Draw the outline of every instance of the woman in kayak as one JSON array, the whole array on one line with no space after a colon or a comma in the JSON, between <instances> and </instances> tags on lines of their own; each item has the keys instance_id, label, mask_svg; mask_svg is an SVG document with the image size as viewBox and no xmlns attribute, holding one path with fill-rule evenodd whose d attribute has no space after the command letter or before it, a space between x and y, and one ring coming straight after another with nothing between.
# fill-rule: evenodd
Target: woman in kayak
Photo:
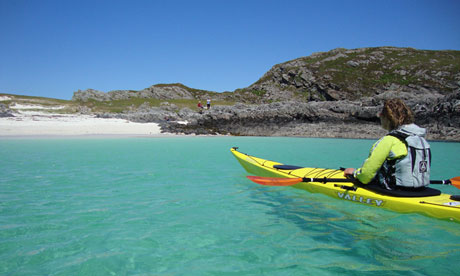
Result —
<instances>
[{"instance_id":1,"label":"woman in kayak","mask_svg":"<svg viewBox=\"0 0 460 276\"><path fill-rule=\"evenodd\" d=\"M387 135L378 140L371 149L368 157L360 169L349 168L345 169L344 174L346 177L353 178L364 184L378 184L389 190L421 188L425 187L429 184L429 180L431 161L431 154L429 145L424 138L426 130L414 124L414 114L410 108L400 99L393 99L385 101L382 111L378 115L381 121L381 126L390 132Z\"/></svg>"}]
</instances>

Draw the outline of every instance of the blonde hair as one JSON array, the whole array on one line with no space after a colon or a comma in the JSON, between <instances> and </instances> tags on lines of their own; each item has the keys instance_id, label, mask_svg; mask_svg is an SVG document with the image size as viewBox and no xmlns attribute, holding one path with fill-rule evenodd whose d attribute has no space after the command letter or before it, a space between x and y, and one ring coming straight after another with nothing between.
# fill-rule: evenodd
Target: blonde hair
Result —
<instances>
[{"instance_id":1,"label":"blonde hair","mask_svg":"<svg viewBox=\"0 0 460 276\"><path fill-rule=\"evenodd\" d=\"M390 123L391 130L395 129L403 125L408 124L414 123L414 113L402 100L397 98L398 99L394 99L386 100L384 103L383 109L381 115L388 119Z\"/></svg>"}]
</instances>

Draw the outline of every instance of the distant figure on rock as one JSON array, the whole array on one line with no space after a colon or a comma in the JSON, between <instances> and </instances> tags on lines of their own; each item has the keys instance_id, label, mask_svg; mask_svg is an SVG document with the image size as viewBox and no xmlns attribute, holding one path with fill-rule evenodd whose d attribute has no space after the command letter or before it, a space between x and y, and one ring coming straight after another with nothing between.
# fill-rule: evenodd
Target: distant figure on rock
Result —
<instances>
[{"instance_id":1,"label":"distant figure on rock","mask_svg":"<svg viewBox=\"0 0 460 276\"><path fill-rule=\"evenodd\" d=\"M201 114L203 109L203 105L202 104L200 100L197 106L200 114Z\"/></svg>"},{"instance_id":2,"label":"distant figure on rock","mask_svg":"<svg viewBox=\"0 0 460 276\"><path fill-rule=\"evenodd\" d=\"M211 106L211 99L208 98L207 101L207 109L209 110Z\"/></svg>"}]
</instances>

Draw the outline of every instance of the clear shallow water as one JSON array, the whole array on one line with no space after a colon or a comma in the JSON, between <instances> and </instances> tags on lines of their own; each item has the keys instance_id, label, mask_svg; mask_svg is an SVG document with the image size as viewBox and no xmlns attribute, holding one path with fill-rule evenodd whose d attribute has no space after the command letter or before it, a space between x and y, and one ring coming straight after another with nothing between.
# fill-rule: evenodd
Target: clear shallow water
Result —
<instances>
[{"instance_id":1,"label":"clear shallow water","mask_svg":"<svg viewBox=\"0 0 460 276\"><path fill-rule=\"evenodd\" d=\"M290 164L333 168L361 166L373 140L290 138L201 137L172 138L84 139L0 139L0 275L331 275L342 273L357 275L386 275L390 274L421 275L457 274L460 268L460 224L430 218L415 214L401 214L330 198L287 187L262 187L245 179L246 173L230 153L230 147L239 146L242 152ZM433 143L433 179L443 179L460 175L459 157L460 143ZM439 187L445 193L460 194L454 187Z\"/></svg>"}]
</instances>

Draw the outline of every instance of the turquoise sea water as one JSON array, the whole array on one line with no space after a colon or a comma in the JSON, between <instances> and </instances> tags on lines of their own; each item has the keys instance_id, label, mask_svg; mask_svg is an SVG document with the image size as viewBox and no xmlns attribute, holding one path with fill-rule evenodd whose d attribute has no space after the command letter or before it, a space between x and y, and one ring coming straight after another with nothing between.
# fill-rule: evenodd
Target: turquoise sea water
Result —
<instances>
[{"instance_id":1,"label":"turquoise sea water","mask_svg":"<svg viewBox=\"0 0 460 276\"><path fill-rule=\"evenodd\" d=\"M236 145L245 153L294 165L336 168L360 166L372 144L373 140L288 138L212 137L175 137L169 138L1 139L0 145L0 275L337 275L458 275L460 268L460 224L413 214L402 214L330 198L287 187L266 187L255 184L244 178L247 174L230 153L229 148ZM433 142L433 179L443 179L460 175L459 161L460 143ZM454 187L438 187L445 193L460 194Z\"/></svg>"}]
</instances>

